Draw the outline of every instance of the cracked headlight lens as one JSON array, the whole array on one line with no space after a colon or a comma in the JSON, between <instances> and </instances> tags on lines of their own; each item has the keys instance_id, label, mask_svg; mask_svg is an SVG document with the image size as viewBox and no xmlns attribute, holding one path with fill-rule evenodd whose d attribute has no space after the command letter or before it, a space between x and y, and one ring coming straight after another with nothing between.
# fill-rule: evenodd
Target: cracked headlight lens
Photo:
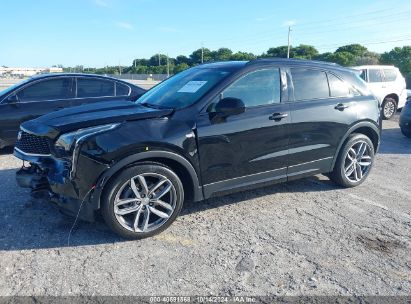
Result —
<instances>
[{"instance_id":1,"label":"cracked headlight lens","mask_svg":"<svg viewBox=\"0 0 411 304\"><path fill-rule=\"evenodd\" d=\"M80 140L92 135L111 130L121 124L117 123L115 124L111 124L103 125L92 127L81 129L73 132L62 134L57 140L55 144L56 150L60 152L72 152L73 149L76 143Z\"/></svg>"}]
</instances>

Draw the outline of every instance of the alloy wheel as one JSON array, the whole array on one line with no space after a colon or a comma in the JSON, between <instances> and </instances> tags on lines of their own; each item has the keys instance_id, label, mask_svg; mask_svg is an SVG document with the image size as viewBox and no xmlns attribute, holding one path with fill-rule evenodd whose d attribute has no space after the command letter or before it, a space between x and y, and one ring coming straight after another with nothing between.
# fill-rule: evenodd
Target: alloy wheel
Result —
<instances>
[{"instance_id":1,"label":"alloy wheel","mask_svg":"<svg viewBox=\"0 0 411 304\"><path fill-rule=\"evenodd\" d=\"M389 100L385 103L383 111L384 111L384 116L388 118L389 118L393 116L395 112L395 106L394 102L393 102Z\"/></svg>"},{"instance_id":2,"label":"alloy wheel","mask_svg":"<svg viewBox=\"0 0 411 304\"><path fill-rule=\"evenodd\" d=\"M177 200L177 195L176 190L172 182L166 177L160 174L154 173L144 173L133 177L122 185L115 196L114 207L114 213L117 220L123 227L131 231L140 233L145 232L149 232L157 229L167 222L172 215L175 209Z\"/></svg>"},{"instance_id":3,"label":"alloy wheel","mask_svg":"<svg viewBox=\"0 0 411 304\"><path fill-rule=\"evenodd\" d=\"M348 151L345 158L344 167L344 173L346 178L350 181L356 183L360 182L368 173L371 167L372 161L373 161L372 157L371 148L367 142L363 141L359 141L354 143Z\"/></svg>"}]
</instances>

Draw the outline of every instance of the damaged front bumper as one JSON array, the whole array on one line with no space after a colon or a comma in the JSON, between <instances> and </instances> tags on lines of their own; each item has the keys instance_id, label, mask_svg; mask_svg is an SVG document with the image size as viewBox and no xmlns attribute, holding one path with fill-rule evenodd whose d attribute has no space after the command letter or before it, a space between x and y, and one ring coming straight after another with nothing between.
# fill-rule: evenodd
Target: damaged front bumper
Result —
<instances>
[{"instance_id":1,"label":"damaged front bumper","mask_svg":"<svg viewBox=\"0 0 411 304\"><path fill-rule=\"evenodd\" d=\"M18 158L28 162L31 165L27 167L23 166L16 174L16 178L17 184L21 187L31 189L33 198L51 202L58 206L61 211L70 215L77 215L82 202L84 201L78 218L88 221L94 221L95 211L100 208L99 195L95 195L94 190L99 177L109 166L80 154L77 160L76 168L81 178L71 177L72 165L70 160L66 159L55 158L51 155L45 156L27 154L15 148L14 155Z\"/></svg>"}]
</instances>

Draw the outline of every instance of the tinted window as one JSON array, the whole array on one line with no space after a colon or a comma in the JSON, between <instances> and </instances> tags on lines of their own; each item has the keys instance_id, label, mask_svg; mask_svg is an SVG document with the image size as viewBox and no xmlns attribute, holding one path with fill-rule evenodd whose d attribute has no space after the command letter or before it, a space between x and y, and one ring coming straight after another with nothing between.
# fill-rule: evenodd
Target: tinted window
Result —
<instances>
[{"instance_id":1,"label":"tinted window","mask_svg":"<svg viewBox=\"0 0 411 304\"><path fill-rule=\"evenodd\" d=\"M77 81L77 97L80 98L95 97L99 97L114 96L114 87L115 83L112 81L98 79L78 78Z\"/></svg>"},{"instance_id":2,"label":"tinted window","mask_svg":"<svg viewBox=\"0 0 411 304\"><path fill-rule=\"evenodd\" d=\"M55 79L42 81L34 84L22 90L18 94L20 101L39 101L52 100L65 99L70 98L71 82L71 78L61 78Z\"/></svg>"},{"instance_id":3,"label":"tinted window","mask_svg":"<svg viewBox=\"0 0 411 304\"><path fill-rule=\"evenodd\" d=\"M295 100L305 100L327 98L329 97L329 90L326 73L321 71L313 70L302 69L292 68L291 70L294 87L294 94Z\"/></svg>"},{"instance_id":4,"label":"tinted window","mask_svg":"<svg viewBox=\"0 0 411 304\"><path fill-rule=\"evenodd\" d=\"M368 73L369 75L369 81L370 83L377 82L382 82L382 74L381 70L377 69L370 69Z\"/></svg>"},{"instance_id":5,"label":"tinted window","mask_svg":"<svg viewBox=\"0 0 411 304\"><path fill-rule=\"evenodd\" d=\"M383 70L384 72L385 80L386 82L395 81L397 77L397 73L396 70L392 69L385 69Z\"/></svg>"},{"instance_id":6,"label":"tinted window","mask_svg":"<svg viewBox=\"0 0 411 304\"><path fill-rule=\"evenodd\" d=\"M344 82L335 76L331 74L327 73L330 89L330 93L332 97L348 97L351 95L349 86Z\"/></svg>"},{"instance_id":7,"label":"tinted window","mask_svg":"<svg viewBox=\"0 0 411 304\"><path fill-rule=\"evenodd\" d=\"M241 99L247 107L250 107L262 105L266 105L280 102L280 72L278 68L273 69L269 69L252 72L233 83L230 87L223 92L223 98L230 97Z\"/></svg>"},{"instance_id":8,"label":"tinted window","mask_svg":"<svg viewBox=\"0 0 411 304\"><path fill-rule=\"evenodd\" d=\"M116 96L126 96L128 95L130 90L128 86L124 84L120 83L116 83Z\"/></svg>"}]
</instances>

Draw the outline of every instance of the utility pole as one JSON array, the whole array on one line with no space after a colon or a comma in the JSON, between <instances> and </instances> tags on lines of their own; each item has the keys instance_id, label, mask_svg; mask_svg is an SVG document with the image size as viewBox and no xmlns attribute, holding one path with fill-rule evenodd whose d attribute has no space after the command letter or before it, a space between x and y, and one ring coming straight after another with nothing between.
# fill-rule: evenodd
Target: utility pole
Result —
<instances>
[{"instance_id":1,"label":"utility pole","mask_svg":"<svg viewBox=\"0 0 411 304\"><path fill-rule=\"evenodd\" d=\"M291 30L292 32L291 26L289 26L288 31L288 45L287 58L290 58L291 41Z\"/></svg>"},{"instance_id":2,"label":"utility pole","mask_svg":"<svg viewBox=\"0 0 411 304\"><path fill-rule=\"evenodd\" d=\"M159 52L158 54L158 58L159 66L161 66L161 56Z\"/></svg>"}]
</instances>

